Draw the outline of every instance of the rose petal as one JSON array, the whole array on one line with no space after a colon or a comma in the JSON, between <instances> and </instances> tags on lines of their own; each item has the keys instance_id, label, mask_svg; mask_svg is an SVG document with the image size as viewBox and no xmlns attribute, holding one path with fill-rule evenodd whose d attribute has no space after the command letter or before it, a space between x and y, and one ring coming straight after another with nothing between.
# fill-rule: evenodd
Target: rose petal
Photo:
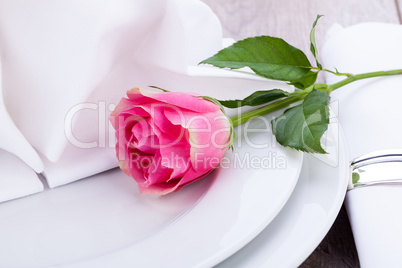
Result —
<instances>
[{"instance_id":1,"label":"rose petal","mask_svg":"<svg viewBox=\"0 0 402 268\"><path fill-rule=\"evenodd\" d=\"M230 124L228 118L224 115L219 106L205 99L188 94L180 93L157 93L137 88L134 88L126 93L129 99L122 99L112 114L110 119L116 130L117 141L116 152L120 161L120 166L124 172L135 179L139 184L140 191L144 193L164 194L179 190L184 186L206 176L217 166L226 151L230 136Z\"/></svg>"},{"instance_id":2,"label":"rose petal","mask_svg":"<svg viewBox=\"0 0 402 268\"><path fill-rule=\"evenodd\" d=\"M150 186L150 185L158 183L165 182L169 180L173 171L173 169L166 167L162 165L162 157L159 151L157 151L150 166L149 165L147 177L146 184Z\"/></svg>"},{"instance_id":3,"label":"rose petal","mask_svg":"<svg viewBox=\"0 0 402 268\"><path fill-rule=\"evenodd\" d=\"M121 145L126 144L131 140L133 126L139 122L140 122L147 118L149 115L145 110L140 107L136 107L126 111L122 111L116 116L110 117L110 121L114 124L114 128L116 129L116 136L117 140Z\"/></svg>"},{"instance_id":4,"label":"rose petal","mask_svg":"<svg viewBox=\"0 0 402 268\"><path fill-rule=\"evenodd\" d=\"M144 168L146 165L146 163L151 163L153 159L153 155L148 155L134 148L128 148L126 152L124 159L119 159L119 165L123 172L128 175L134 179L139 183L142 183L146 181L147 171L148 173L148 168Z\"/></svg>"},{"instance_id":5,"label":"rose petal","mask_svg":"<svg viewBox=\"0 0 402 268\"><path fill-rule=\"evenodd\" d=\"M201 115L194 113L184 113L179 115L166 109L165 113L166 117L174 124L179 124L188 129L190 137L189 142L191 146L190 156L194 167L201 172L205 172L210 169L215 168L227 150L226 146L227 146L230 139L230 124L227 118L220 111L212 113L208 113Z\"/></svg>"},{"instance_id":6,"label":"rose petal","mask_svg":"<svg viewBox=\"0 0 402 268\"><path fill-rule=\"evenodd\" d=\"M126 116L134 115L139 117L143 117L146 118L150 116L150 114L144 109L143 109L141 105L139 105L133 104L131 109L130 109L123 111L120 112L119 115Z\"/></svg>"},{"instance_id":7,"label":"rose petal","mask_svg":"<svg viewBox=\"0 0 402 268\"><path fill-rule=\"evenodd\" d=\"M174 146L161 148L160 150L162 157L162 165L171 168L174 170L172 174L170 179L175 179L180 177L184 175L192 165L190 158L190 144L182 142Z\"/></svg>"},{"instance_id":8,"label":"rose petal","mask_svg":"<svg viewBox=\"0 0 402 268\"><path fill-rule=\"evenodd\" d=\"M176 124L176 125L171 123L167 118L166 118L164 110L169 109L173 111L178 112L177 109L173 109L167 105L163 104L162 106L160 105L154 105L156 106L149 105L145 104L147 105L141 105L141 108L145 111L152 117L152 121L150 121L150 125L152 126L155 124L158 128L161 131L165 134L174 137L182 137L187 134L187 130L183 129L180 125Z\"/></svg>"},{"instance_id":9,"label":"rose petal","mask_svg":"<svg viewBox=\"0 0 402 268\"><path fill-rule=\"evenodd\" d=\"M122 98L119 103L111 113L109 119L114 129L115 129L119 128L116 126L116 121L118 117L121 112L132 108L132 103L125 98Z\"/></svg>"},{"instance_id":10,"label":"rose petal","mask_svg":"<svg viewBox=\"0 0 402 268\"><path fill-rule=\"evenodd\" d=\"M180 181L176 180L177 181L172 181L155 184L148 186L147 186L140 184L138 186L141 193L146 194L150 194L163 195L174 192L180 189L179 185Z\"/></svg>"},{"instance_id":11,"label":"rose petal","mask_svg":"<svg viewBox=\"0 0 402 268\"><path fill-rule=\"evenodd\" d=\"M148 154L153 154L158 150L160 146L159 143L159 139L152 127L150 126L149 122L153 120L149 119L146 119L141 121L140 121L133 126L131 131L134 137L135 137L134 141L132 141L133 146L142 151Z\"/></svg>"},{"instance_id":12,"label":"rose petal","mask_svg":"<svg viewBox=\"0 0 402 268\"><path fill-rule=\"evenodd\" d=\"M214 169L209 170L205 172L201 172L192 168L183 176L183 177L180 182L180 186L181 188L187 185L203 178L210 174Z\"/></svg>"},{"instance_id":13,"label":"rose petal","mask_svg":"<svg viewBox=\"0 0 402 268\"><path fill-rule=\"evenodd\" d=\"M142 89L138 88L134 88L132 89L127 91L126 94L129 100L133 103L137 105L148 103L154 103L155 101L156 100L147 96L142 93Z\"/></svg>"},{"instance_id":14,"label":"rose petal","mask_svg":"<svg viewBox=\"0 0 402 268\"><path fill-rule=\"evenodd\" d=\"M195 96L195 94L190 94L179 92L168 92L158 93L147 90L141 88L139 90L143 96L145 96L164 103L183 108L200 113L204 113L213 112L221 108L216 104L201 97Z\"/></svg>"}]
</instances>

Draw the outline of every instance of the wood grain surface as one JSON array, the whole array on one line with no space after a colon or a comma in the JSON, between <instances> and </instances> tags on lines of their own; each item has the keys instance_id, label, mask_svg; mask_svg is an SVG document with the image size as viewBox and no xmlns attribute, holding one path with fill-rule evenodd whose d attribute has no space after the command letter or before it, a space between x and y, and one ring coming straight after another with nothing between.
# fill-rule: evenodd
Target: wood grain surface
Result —
<instances>
[{"instance_id":1,"label":"wood grain surface","mask_svg":"<svg viewBox=\"0 0 402 268\"><path fill-rule=\"evenodd\" d=\"M402 0L394 0L396 1L396 5L398 10L399 20L399 21L402 25Z\"/></svg>"},{"instance_id":2,"label":"wood grain surface","mask_svg":"<svg viewBox=\"0 0 402 268\"><path fill-rule=\"evenodd\" d=\"M325 34L334 22L344 26L349 26L357 23L373 21L402 24L402 0L308 0L304 1L293 0L203 0L216 13L222 24L224 37L230 37L236 40L258 35L269 35L283 38L289 43L301 49L308 55L310 60L314 62L309 49L309 33L313 22L318 14L324 15L316 29L316 38L319 49L321 48L325 39ZM329 232L317 248L304 262L300 267L332 267L336 268L349 267L359 267L359 261L346 211L343 207Z\"/></svg>"},{"instance_id":3,"label":"wood grain surface","mask_svg":"<svg viewBox=\"0 0 402 268\"><path fill-rule=\"evenodd\" d=\"M398 1L402 4L402 0L309 0L305 1L295 0L250 0L246 1L238 0L202 0L213 9L221 21L223 28L223 33L224 37L230 37L236 40L258 35L267 35L281 37L289 43L301 49L309 56L309 32L317 14L324 15L316 31L318 47L320 48L324 40L325 34L331 25L338 23L343 26L347 26L362 22L373 21L393 23L400 23L396 1Z\"/></svg>"}]
</instances>

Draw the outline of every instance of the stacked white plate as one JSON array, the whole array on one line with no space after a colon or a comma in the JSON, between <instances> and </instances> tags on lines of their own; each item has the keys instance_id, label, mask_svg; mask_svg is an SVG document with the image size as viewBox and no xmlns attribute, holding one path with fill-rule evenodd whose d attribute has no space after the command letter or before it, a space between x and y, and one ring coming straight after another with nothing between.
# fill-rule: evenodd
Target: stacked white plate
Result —
<instances>
[{"instance_id":1,"label":"stacked white plate","mask_svg":"<svg viewBox=\"0 0 402 268\"><path fill-rule=\"evenodd\" d=\"M308 154L303 161L300 153L278 147L264 149L255 149L248 146L235 147L234 153L228 155L234 164L217 170L205 179L168 196L158 197L140 195L133 180L116 169L55 189L46 189L43 193L0 204L0 235L1 267L44 267L62 265L69 267L109 267L114 264L120 267L209 267L225 260L219 267L264 267L268 265L286 267L298 266L312 252L326 234L336 217L344 197L347 181L348 166L343 138L339 141L339 161L334 165ZM241 160L249 154L253 157L267 158L275 153L276 160L285 159L287 165L284 169L272 167L263 168L234 166L242 164L235 159L235 154ZM265 133L257 133L252 140L268 141L272 138ZM258 128L258 123L252 127Z\"/></svg>"},{"instance_id":2,"label":"stacked white plate","mask_svg":"<svg viewBox=\"0 0 402 268\"><path fill-rule=\"evenodd\" d=\"M273 88L292 89L284 83L262 80L249 75L199 67L181 68L181 63L193 65L215 52L220 47L219 22L211 11L198 1L174 0L136 1L137 7L156 17L143 20L141 26L151 28L150 45L141 47L140 54L125 55L144 33L143 29L128 39L120 39L118 35L139 28L132 24L144 17L134 9L120 7L135 3L121 0L118 5L112 7L105 4L62 1L66 6L39 1L41 5L30 6L30 1L18 0L11 2L2 2L0 12L0 47L2 54L4 104L0 102L2 118L8 118L7 109L15 125L1 121L2 126L18 127L24 135L19 138L35 147L24 154L27 146L9 148L6 138L18 135L0 136L1 164L0 185L8 186L0 189L0 196L11 201L0 203L0 267L162 267L206 267L217 265L222 267L297 266L312 252L330 228L341 206L346 191L348 164L344 142L335 116L323 141L329 154L323 157L308 155L278 146L268 125L275 113L253 121L236 129L237 137L233 152L227 151L225 164L204 179L173 194L160 197L140 195L134 180L125 175L118 169L105 170L117 165L112 148L87 150L75 148L65 140L63 125L58 118L65 119L66 113L63 109L85 102L118 101L130 87L153 85L176 91L189 91L220 98L242 98L257 90ZM92 117L83 115L73 124L74 132L90 139L99 132L97 128L91 128ZM69 35L80 38L78 44L87 45L88 53L77 54L83 47L68 46ZM40 174L41 182L32 169L39 171L44 169L47 181ZM92 62L96 54L90 49L99 49L100 62ZM76 15L73 24L64 23L72 18L64 15L69 12ZM208 42L209 47L201 44L207 37L219 42ZM84 25L95 28L86 35ZM61 56L53 65L53 54ZM171 29L180 29L173 38ZM36 27L44 31L24 31ZM62 34L62 39L54 38L54 34ZM133 15L138 15L138 20L130 21ZM33 195L12 200L10 199L29 194ZM111 17L100 16L106 11ZM25 46L38 52L33 54ZM60 25L65 30L57 32ZM26 16L31 16L27 24ZM124 53L118 57L114 53Z\"/></svg>"}]
</instances>

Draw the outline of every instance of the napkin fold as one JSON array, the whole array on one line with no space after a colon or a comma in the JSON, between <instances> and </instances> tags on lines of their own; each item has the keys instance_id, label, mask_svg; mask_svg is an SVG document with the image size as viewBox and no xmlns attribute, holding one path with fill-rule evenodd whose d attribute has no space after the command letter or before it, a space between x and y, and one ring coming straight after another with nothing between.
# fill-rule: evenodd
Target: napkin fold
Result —
<instances>
[{"instance_id":1,"label":"napkin fold","mask_svg":"<svg viewBox=\"0 0 402 268\"><path fill-rule=\"evenodd\" d=\"M29 166L39 172L43 169L49 187L57 187L95 174L117 166L114 131L108 120L109 115L126 91L134 87L157 86L168 90L200 93L218 98L243 97L258 89L273 88L292 89L283 82L266 81L242 74L235 75L224 70L196 66L200 61L216 53L222 46L222 32L220 22L208 6L197 0L152 0L82 1L65 0L54 2L45 1L15 0L0 2L0 45L4 102L0 102L0 108L7 111L12 121L0 120L2 127L9 129L12 124L16 125L26 141L19 146L12 144L10 151L21 158ZM0 200L5 200L11 191L23 186L0 188ZM0 148L4 148L10 135L5 132L0 138ZM35 148L30 154L26 153L27 148Z\"/></svg>"},{"instance_id":2,"label":"napkin fold","mask_svg":"<svg viewBox=\"0 0 402 268\"><path fill-rule=\"evenodd\" d=\"M1 126L0 137L0 202L9 200L36 193L43 190L43 186L38 177L36 172L42 172L44 168L43 162L42 161L38 154L25 138L14 123L9 114L4 104L2 86L2 74L1 61L0 64L0 122Z\"/></svg>"},{"instance_id":3,"label":"napkin fold","mask_svg":"<svg viewBox=\"0 0 402 268\"><path fill-rule=\"evenodd\" d=\"M18 156L21 160L25 162L37 172L39 173L43 171L43 163L36 151L33 148L25 138L16 126L10 116L4 104L3 98L2 83L2 76L1 57L0 60L0 120L2 127L0 133L0 149L2 149Z\"/></svg>"},{"instance_id":4,"label":"napkin fold","mask_svg":"<svg viewBox=\"0 0 402 268\"><path fill-rule=\"evenodd\" d=\"M400 103L402 98L402 76L374 78L353 83L333 92L331 100L338 103L339 111L339 120L344 131L351 161L363 155L381 150L402 149L402 126L401 122L402 107ZM402 197L402 185L381 185L356 188L347 193L346 204L358 252L361 267L402 267L402 247L400 242L402 238L402 215L401 211ZM322 53L323 65L330 69L336 68L341 72L346 72L355 74L367 72L396 69L402 69L402 26L382 23L364 23L345 28L335 25L329 30ZM326 81L330 84L340 81L341 77L327 75ZM399 176L402 177L402 169Z\"/></svg>"},{"instance_id":5,"label":"napkin fold","mask_svg":"<svg viewBox=\"0 0 402 268\"><path fill-rule=\"evenodd\" d=\"M60 1L56 2L18 0L0 2L0 42L2 74L0 101L0 122L2 126L0 137L0 148L19 156L25 163L12 165L15 170L26 164L39 173L43 170L50 187L62 185L103 171L118 166L114 154L114 135L107 119L113 107L129 88L140 85L152 85L153 81L139 75L137 71L145 64L151 67L154 76L159 76L155 67L186 74L188 62L195 63L216 52L221 46L221 28L218 20L208 7L199 1L169 0L136 1L120 0L112 2L104 1ZM0 200L6 200L10 196L18 197L22 195L10 194L20 191L25 185L21 183L12 186L0 188ZM1 181L8 182L13 179L0 173ZM208 42L199 42L208 37ZM7 168L2 162L2 169ZM24 192L29 193L28 187Z\"/></svg>"},{"instance_id":6,"label":"napkin fold","mask_svg":"<svg viewBox=\"0 0 402 268\"><path fill-rule=\"evenodd\" d=\"M44 188L42 183L38 178L37 174L32 168L22 161L19 157L4 150L0 149L0 202L6 201L29 195L43 191Z\"/></svg>"}]
</instances>

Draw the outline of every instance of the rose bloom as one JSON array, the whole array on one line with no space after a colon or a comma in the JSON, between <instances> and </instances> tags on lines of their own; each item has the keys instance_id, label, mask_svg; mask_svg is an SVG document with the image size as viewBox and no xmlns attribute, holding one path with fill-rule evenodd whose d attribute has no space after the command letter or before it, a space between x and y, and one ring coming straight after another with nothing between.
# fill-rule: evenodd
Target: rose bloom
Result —
<instances>
[{"instance_id":1,"label":"rose bloom","mask_svg":"<svg viewBox=\"0 0 402 268\"><path fill-rule=\"evenodd\" d=\"M123 172L136 180L141 193L157 194L161 195L173 192L208 175L212 170L218 166L230 143L231 137L231 124L218 105L213 102L202 97L184 93L168 92L155 92L138 88L133 88L127 92L127 99L123 97L109 118L116 131L117 142L116 147L116 154L119 161L119 165Z\"/></svg>"}]
</instances>

